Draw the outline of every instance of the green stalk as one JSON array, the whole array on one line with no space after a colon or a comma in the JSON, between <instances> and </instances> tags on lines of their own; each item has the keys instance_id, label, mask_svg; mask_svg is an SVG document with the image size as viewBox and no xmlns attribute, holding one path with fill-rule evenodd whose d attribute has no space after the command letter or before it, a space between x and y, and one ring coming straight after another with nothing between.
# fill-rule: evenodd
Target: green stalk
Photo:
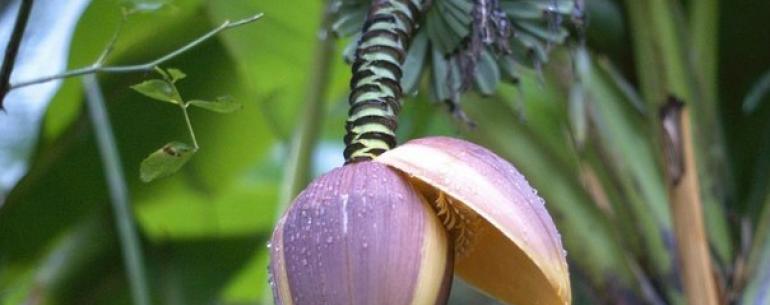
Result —
<instances>
[{"instance_id":1,"label":"green stalk","mask_svg":"<svg viewBox=\"0 0 770 305\"><path fill-rule=\"evenodd\" d=\"M196 151L200 148L199 147L191 122L187 109L188 108L188 104L186 104L180 101L179 104L183 113L188 131L190 135L194 150L195 151Z\"/></svg>"},{"instance_id":2,"label":"green stalk","mask_svg":"<svg viewBox=\"0 0 770 305\"><path fill-rule=\"evenodd\" d=\"M324 105L328 91L329 83L331 79L331 65L335 52L335 44L330 34L330 30L333 20L334 12L331 5L326 5L318 32L315 51L313 52L312 61L315 65L311 70L309 83L307 88L303 110L299 124L292 138L289 156L283 176L277 215L280 216L291 201L307 184L310 178L312 154L317 143L323 119Z\"/></svg>"},{"instance_id":3,"label":"green stalk","mask_svg":"<svg viewBox=\"0 0 770 305\"><path fill-rule=\"evenodd\" d=\"M662 71L666 82L666 94L673 95L689 103L694 101L694 95L692 91L691 82L689 75L688 66L685 57L683 37L677 32L676 18L675 14L677 12L674 2L667 0L650 0L648 25L653 27L653 32L658 43L657 45L661 60L662 66L657 66L656 75ZM664 102L664 98L656 101L656 106L660 106Z\"/></svg>"},{"instance_id":4,"label":"green stalk","mask_svg":"<svg viewBox=\"0 0 770 305\"><path fill-rule=\"evenodd\" d=\"M128 277L132 297L135 305L150 305L150 299L144 266L141 245L134 222L133 215L129 205L130 200L126 181L122 168L120 157L106 108L104 98L96 78L93 74L84 76L83 81L86 95L86 99L98 146L110 195L112 207L123 254L124 263Z\"/></svg>"}]
</instances>

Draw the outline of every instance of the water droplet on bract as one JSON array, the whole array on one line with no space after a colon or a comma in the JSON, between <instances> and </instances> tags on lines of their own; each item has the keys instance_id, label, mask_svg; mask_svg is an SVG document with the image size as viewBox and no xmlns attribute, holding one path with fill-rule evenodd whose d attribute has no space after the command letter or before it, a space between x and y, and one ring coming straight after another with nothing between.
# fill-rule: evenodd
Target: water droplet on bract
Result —
<instances>
[{"instance_id":1,"label":"water droplet on bract","mask_svg":"<svg viewBox=\"0 0 770 305\"><path fill-rule=\"evenodd\" d=\"M331 236L327 237L326 241L329 245L330 244L333 242L333 238L334 237Z\"/></svg>"},{"instance_id":2,"label":"water droplet on bract","mask_svg":"<svg viewBox=\"0 0 770 305\"><path fill-rule=\"evenodd\" d=\"M277 296L276 290L276 286L274 278L272 271L270 267L267 268L268 278L268 282L273 292L274 296Z\"/></svg>"},{"instance_id":3,"label":"water droplet on bract","mask_svg":"<svg viewBox=\"0 0 770 305\"><path fill-rule=\"evenodd\" d=\"M308 263L307 259L302 258L304 259L301 260L301 264L304 266L306 266Z\"/></svg>"},{"instance_id":4,"label":"water droplet on bract","mask_svg":"<svg viewBox=\"0 0 770 305\"><path fill-rule=\"evenodd\" d=\"M364 249L368 248L368 243L366 242L365 241L362 245Z\"/></svg>"},{"instance_id":5,"label":"water droplet on bract","mask_svg":"<svg viewBox=\"0 0 770 305\"><path fill-rule=\"evenodd\" d=\"M272 246L271 242L267 242L266 246L269 250L270 248L271 250Z\"/></svg>"}]
</instances>

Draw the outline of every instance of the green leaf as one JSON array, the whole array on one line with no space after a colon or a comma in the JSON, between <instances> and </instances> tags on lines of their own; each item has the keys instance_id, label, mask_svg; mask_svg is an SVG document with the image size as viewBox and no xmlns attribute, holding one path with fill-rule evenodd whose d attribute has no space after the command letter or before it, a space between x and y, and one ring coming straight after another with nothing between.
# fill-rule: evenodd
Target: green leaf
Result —
<instances>
[{"instance_id":1,"label":"green leaf","mask_svg":"<svg viewBox=\"0 0 770 305\"><path fill-rule=\"evenodd\" d=\"M178 69L174 68L170 68L166 70L169 75L170 75L172 83L182 79L186 78L187 75L185 73Z\"/></svg>"},{"instance_id":2,"label":"green leaf","mask_svg":"<svg viewBox=\"0 0 770 305\"><path fill-rule=\"evenodd\" d=\"M173 85L169 81L157 79L153 79L131 86L131 88L142 94L146 96L157 100L169 102L175 104L179 104L181 99L179 95Z\"/></svg>"},{"instance_id":3,"label":"green leaf","mask_svg":"<svg viewBox=\"0 0 770 305\"><path fill-rule=\"evenodd\" d=\"M524 30L530 33L534 36L543 40L551 43L558 44L562 43L568 35L567 29L563 28L558 28L554 29L550 28L547 22L520 21L515 23L519 27Z\"/></svg>"},{"instance_id":4,"label":"green leaf","mask_svg":"<svg viewBox=\"0 0 770 305\"><path fill-rule=\"evenodd\" d=\"M573 13L574 7L574 2L566 0L536 1L528 0L526 1L502 1L500 5L502 9L509 17L515 20L541 20L549 14L557 14L568 15Z\"/></svg>"},{"instance_id":5,"label":"green leaf","mask_svg":"<svg viewBox=\"0 0 770 305\"><path fill-rule=\"evenodd\" d=\"M576 83L571 88L569 93L568 106L569 119L574 139L578 147L581 149L586 141L588 130L588 121L585 103L585 90L582 84Z\"/></svg>"},{"instance_id":6,"label":"green leaf","mask_svg":"<svg viewBox=\"0 0 770 305\"><path fill-rule=\"evenodd\" d=\"M235 101L231 96L223 96L216 98L216 101L196 100L192 100L188 102L191 105L209 110L216 112L223 113L228 113L236 111L242 109L242 103Z\"/></svg>"},{"instance_id":7,"label":"green leaf","mask_svg":"<svg viewBox=\"0 0 770 305\"><path fill-rule=\"evenodd\" d=\"M401 85L404 92L408 94L413 92L417 89L424 67L428 49L428 38L424 31L420 31L413 40L406 57L404 65L404 74L401 80Z\"/></svg>"},{"instance_id":8,"label":"green leaf","mask_svg":"<svg viewBox=\"0 0 770 305\"><path fill-rule=\"evenodd\" d=\"M521 76L519 72L519 66L513 57L509 55L504 55L506 56L502 56L498 59L498 63L502 73L502 77L507 81L513 83L518 82Z\"/></svg>"},{"instance_id":9,"label":"green leaf","mask_svg":"<svg viewBox=\"0 0 770 305\"><path fill-rule=\"evenodd\" d=\"M162 177L168 176L178 171L192 156L197 150L185 143L179 142L172 142L167 144L160 149L154 152L142 161L140 169L140 177L143 182L149 182Z\"/></svg>"},{"instance_id":10,"label":"green leaf","mask_svg":"<svg viewBox=\"0 0 770 305\"><path fill-rule=\"evenodd\" d=\"M441 102L449 99L450 95L449 89L446 78L449 63L444 57L439 48L433 47L431 48L432 54L432 87L433 97Z\"/></svg>"},{"instance_id":11,"label":"green leaf","mask_svg":"<svg viewBox=\"0 0 770 305\"><path fill-rule=\"evenodd\" d=\"M364 5L362 7L354 9L341 10L340 17L336 20L332 26L333 32L338 36L343 37L350 36L357 33L360 33L367 11L368 11Z\"/></svg>"},{"instance_id":12,"label":"green leaf","mask_svg":"<svg viewBox=\"0 0 770 305\"><path fill-rule=\"evenodd\" d=\"M493 55L485 49L481 54L479 61L476 66L476 70L474 74L476 86L483 95L490 95L494 94L501 77L498 65Z\"/></svg>"},{"instance_id":13,"label":"green leaf","mask_svg":"<svg viewBox=\"0 0 770 305\"><path fill-rule=\"evenodd\" d=\"M439 12L436 10L430 10L425 18L425 28L430 38L432 47L438 50L441 55L448 54L455 49L456 46L446 26L443 22Z\"/></svg>"}]
</instances>

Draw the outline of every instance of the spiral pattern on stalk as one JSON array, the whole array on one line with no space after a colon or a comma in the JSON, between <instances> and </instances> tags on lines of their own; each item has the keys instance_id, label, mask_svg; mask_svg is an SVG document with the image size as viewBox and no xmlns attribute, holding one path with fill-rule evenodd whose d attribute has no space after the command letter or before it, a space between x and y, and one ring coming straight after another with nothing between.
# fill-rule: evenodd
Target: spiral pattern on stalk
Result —
<instances>
[{"instance_id":1,"label":"spiral pattern on stalk","mask_svg":"<svg viewBox=\"0 0 770 305\"><path fill-rule=\"evenodd\" d=\"M402 69L407 47L416 29L416 21L422 10L424 0L375 0L368 13L356 51L355 60L352 66L351 91L349 98L350 108L346 125L345 146L344 156L347 163L373 159L378 155L394 147L396 143L397 116L401 108L402 92L400 83L402 76Z\"/></svg>"}]
</instances>

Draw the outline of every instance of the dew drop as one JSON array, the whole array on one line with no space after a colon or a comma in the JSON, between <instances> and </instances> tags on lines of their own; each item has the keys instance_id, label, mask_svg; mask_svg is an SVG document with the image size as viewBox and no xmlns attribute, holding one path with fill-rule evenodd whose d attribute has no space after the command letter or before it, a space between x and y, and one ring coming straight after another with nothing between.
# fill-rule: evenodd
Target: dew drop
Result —
<instances>
[{"instance_id":1,"label":"dew drop","mask_svg":"<svg viewBox=\"0 0 770 305\"><path fill-rule=\"evenodd\" d=\"M324 40L328 39L329 34L327 30L319 30L317 34L317 38L320 40Z\"/></svg>"}]
</instances>

